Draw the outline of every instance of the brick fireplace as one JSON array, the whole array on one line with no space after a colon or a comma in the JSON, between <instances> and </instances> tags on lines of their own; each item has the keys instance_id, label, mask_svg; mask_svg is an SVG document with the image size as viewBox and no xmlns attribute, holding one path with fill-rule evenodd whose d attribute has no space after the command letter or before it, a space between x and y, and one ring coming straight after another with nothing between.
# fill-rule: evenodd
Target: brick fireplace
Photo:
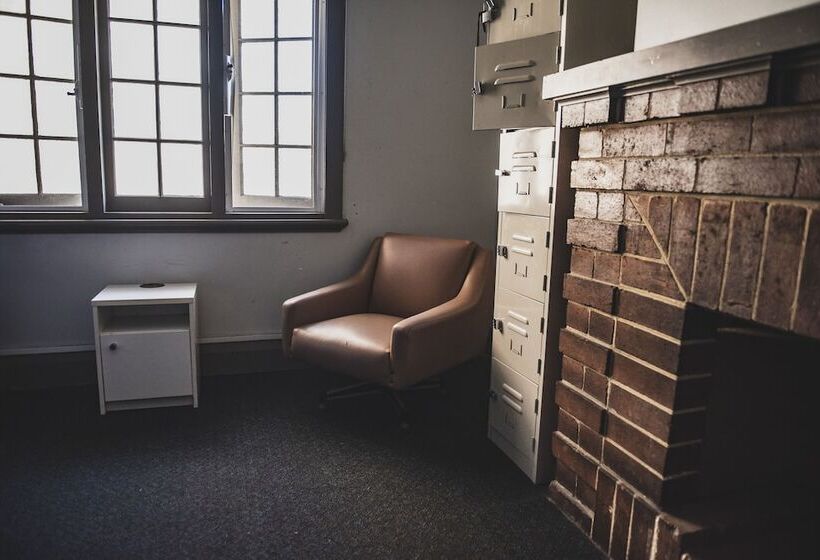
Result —
<instances>
[{"instance_id":1,"label":"brick fireplace","mask_svg":"<svg viewBox=\"0 0 820 560\"><path fill-rule=\"evenodd\" d=\"M549 490L551 499L612 558L644 559L757 557L773 545L779 558L795 557L816 524L818 452L811 408L820 361L820 58L816 51L796 51L617 86L560 101L562 128L577 129L577 152L569 180L575 199L574 216L566 227L572 253L570 269L563 282L567 324L560 334L561 374L555 393L559 421L551 443L557 471Z\"/></svg>"}]
</instances>

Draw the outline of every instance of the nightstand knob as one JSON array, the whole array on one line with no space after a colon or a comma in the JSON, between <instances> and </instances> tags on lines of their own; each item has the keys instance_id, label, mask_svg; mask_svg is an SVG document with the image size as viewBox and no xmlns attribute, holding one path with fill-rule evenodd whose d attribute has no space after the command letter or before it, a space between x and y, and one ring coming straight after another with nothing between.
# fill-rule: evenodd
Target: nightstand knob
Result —
<instances>
[{"instance_id":1,"label":"nightstand knob","mask_svg":"<svg viewBox=\"0 0 820 560\"><path fill-rule=\"evenodd\" d=\"M116 342L113 342L109 344L109 349L113 351L114 350L116 350L118 346Z\"/></svg>"}]
</instances>

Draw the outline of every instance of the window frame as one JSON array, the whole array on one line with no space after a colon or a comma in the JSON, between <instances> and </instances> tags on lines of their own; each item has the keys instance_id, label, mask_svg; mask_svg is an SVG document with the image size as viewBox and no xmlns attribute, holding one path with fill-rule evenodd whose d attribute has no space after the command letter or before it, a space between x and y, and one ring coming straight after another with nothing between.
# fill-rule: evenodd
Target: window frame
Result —
<instances>
[{"instance_id":1,"label":"window frame","mask_svg":"<svg viewBox=\"0 0 820 560\"><path fill-rule=\"evenodd\" d=\"M230 169L226 144L230 142L225 114L226 85L225 46L230 24L229 0L205 0L207 39L206 71L209 80L206 110L209 116L210 150L211 207L209 211L114 211L106 207L106 191L109 181L104 181L104 150L113 150L113 143L106 146L103 140L99 91L101 87L97 37L102 0L91 1L73 0L75 30L75 65L78 70L75 77L79 101L78 127L82 189L85 204L81 207L53 207L37 206L5 208L0 212L0 233L30 232L181 231L341 231L348 223L342 215L342 196L344 96L345 0L318 0L326 9L324 83L322 100L325 116L324 145L314 144L314 150L321 150L324 161L324 207L319 211L294 212L273 208L262 208L251 211L232 211L229 205Z\"/></svg>"}]
</instances>

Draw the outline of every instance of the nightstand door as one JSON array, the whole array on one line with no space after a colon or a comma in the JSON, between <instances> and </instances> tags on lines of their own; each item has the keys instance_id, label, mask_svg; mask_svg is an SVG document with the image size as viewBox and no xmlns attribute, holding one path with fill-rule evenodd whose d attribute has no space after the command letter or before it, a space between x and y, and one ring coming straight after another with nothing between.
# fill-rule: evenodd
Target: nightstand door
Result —
<instances>
[{"instance_id":1,"label":"nightstand door","mask_svg":"<svg viewBox=\"0 0 820 560\"><path fill-rule=\"evenodd\" d=\"M118 401L191 395L193 391L190 334L188 330L106 334L100 335L104 388L106 401Z\"/></svg>"}]
</instances>

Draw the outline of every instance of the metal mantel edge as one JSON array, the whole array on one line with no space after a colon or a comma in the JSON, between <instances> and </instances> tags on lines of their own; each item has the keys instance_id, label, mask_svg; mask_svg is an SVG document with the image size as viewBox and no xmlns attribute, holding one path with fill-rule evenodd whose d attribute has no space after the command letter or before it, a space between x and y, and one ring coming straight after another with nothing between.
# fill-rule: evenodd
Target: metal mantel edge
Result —
<instances>
[{"instance_id":1,"label":"metal mantel edge","mask_svg":"<svg viewBox=\"0 0 820 560\"><path fill-rule=\"evenodd\" d=\"M688 70L727 63L813 45L820 44L820 2L812 5L744 23L685 39L601 60L543 77L542 99L554 99L613 86L674 74Z\"/></svg>"}]
</instances>

